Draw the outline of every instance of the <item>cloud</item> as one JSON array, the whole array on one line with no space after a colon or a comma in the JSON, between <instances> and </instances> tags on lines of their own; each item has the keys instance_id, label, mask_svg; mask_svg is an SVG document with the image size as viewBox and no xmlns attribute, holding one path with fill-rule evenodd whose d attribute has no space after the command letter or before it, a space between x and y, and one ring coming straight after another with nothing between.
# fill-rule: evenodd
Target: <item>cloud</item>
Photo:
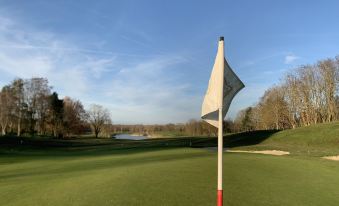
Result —
<instances>
[{"instance_id":1,"label":"cloud","mask_svg":"<svg viewBox=\"0 0 339 206\"><path fill-rule=\"evenodd\" d=\"M190 94L191 85L187 83L180 77L171 74L171 71L176 67L188 61L181 56L174 56L168 55L166 56L159 56L136 63L131 66L122 68L116 75L112 76L111 82L108 82L102 89L107 100L111 102L108 106L113 110L113 113L117 119L121 119L130 120L126 123L156 123L183 122L192 117L192 114L199 114L200 104L200 96Z\"/></svg>"},{"instance_id":2,"label":"cloud","mask_svg":"<svg viewBox=\"0 0 339 206\"><path fill-rule=\"evenodd\" d=\"M5 75L0 76L1 82L8 82L17 77L24 78L29 78L38 76L48 78L50 82L61 96L72 96L79 99L86 95L91 89L92 85L95 85L95 81L101 77L103 73L108 72L109 68L114 64L115 56L110 53L80 48L68 41L60 39L56 34L28 29L18 22L4 17L0 17L0 72Z\"/></svg>"},{"instance_id":3,"label":"cloud","mask_svg":"<svg viewBox=\"0 0 339 206\"><path fill-rule=\"evenodd\" d=\"M48 78L55 91L59 93L61 97L68 96L81 100L86 107L93 103L97 103L108 107L111 111L114 123L153 123L184 122L192 117L192 114L199 114L201 100L202 96L190 94L191 86L177 69L188 61L181 53L154 56L127 54L119 54L108 51L95 50L84 48L58 36L58 34L31 29L14 20L0 16L0 73L0 83L8 83L16 77L29 78L38 76Z\"/></svg>"},{"instance_id":4,"label":"cloud","mask_svg":"<svg viewBox=\"0 0 339 206\"><path fill-rule=\"evenodd\" d=\"M291 64L295 62L297 60L301 58L297 56L292 54L288 54L290 55L286 55L285 58L284 63L287 64Z\"/></svg>"}]
</instances>

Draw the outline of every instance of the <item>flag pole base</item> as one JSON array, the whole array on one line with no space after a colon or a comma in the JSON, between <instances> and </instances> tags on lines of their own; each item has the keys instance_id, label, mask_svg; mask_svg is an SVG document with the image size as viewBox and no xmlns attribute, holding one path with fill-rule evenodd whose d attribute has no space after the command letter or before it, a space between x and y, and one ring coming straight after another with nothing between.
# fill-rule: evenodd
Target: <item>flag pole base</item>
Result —
<instances>
[{"instance_id":1,"label":"flag pole base","mask_svg":"<svg viewBox=\"0 0 339 206\"><path fill-rule=\"evenodd\" d=\"M218 190L217 193L217 206L223 206L223 190Z\"/></svg>"}]
</instances>

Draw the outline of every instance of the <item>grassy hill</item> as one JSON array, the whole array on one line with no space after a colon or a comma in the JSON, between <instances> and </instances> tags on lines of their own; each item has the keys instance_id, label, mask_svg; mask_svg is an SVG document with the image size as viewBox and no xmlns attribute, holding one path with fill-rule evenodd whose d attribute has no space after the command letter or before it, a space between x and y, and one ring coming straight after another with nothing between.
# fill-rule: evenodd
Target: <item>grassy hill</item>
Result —
<instances>
[{"instance_id":1,"label":"grassy hill","mask_svg":"<svg viewBox=\"0 0 339 206\"><path fill-rule=\"evenodd\" d=\"M314 156L335 155L339 154L339 122L335 122L333 123L328 123L315 125L293 129L281 131L260 131L238 134L231 135L226 138L226 146L245 149L275 149L289 151L295 155L309 155Z\"/></svg>"},{"instance_id":2,"label":"grassy hill","mask_svg":"<svg viewBox=\"0 0 339 206\"><path fill-rule=\"evenodd\" d=\"M0 137L0 205L18 206L23 205L31 206L48 205L54 206L65 205L144 205L148 206L159 205L196 205L215 205L216 193L216 152L200 147L216 146L216 138L193 137L179 138L155 139L137 141L106 139L90 139L58 140L45 137L29 138L8 137ZM271 206L285 205L296 206L302 206L339 205L339 163L317 157L323 155L338 154L339 123L331 123L283 131L260 131L229 135L225 136L225 146L235 149L277 149L290 151L293 155L278 157L269 155L225 153L224 164L225 171L224 176L225 205L244 206L250 205Z\"/></svg>"}]
</instances>

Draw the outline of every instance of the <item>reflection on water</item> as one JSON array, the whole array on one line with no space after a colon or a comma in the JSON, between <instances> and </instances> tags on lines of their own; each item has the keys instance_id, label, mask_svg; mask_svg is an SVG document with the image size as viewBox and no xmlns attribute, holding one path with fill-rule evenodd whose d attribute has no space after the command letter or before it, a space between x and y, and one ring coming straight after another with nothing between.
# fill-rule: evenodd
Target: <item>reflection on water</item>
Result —
<instances>
[{"instance_id":1,"label":"reflection on water","mask_svg":"<svg viewBox=\"0 0 339 206\"><path fill-rule=\"evenodd\" d=\"M134 136L127 134L119 134L115 135L115 138L118 139L123 139L136 140L140 140L147 139L147 137L145 136L136 136L132 135Z\"/></svg>"}]
</instances>

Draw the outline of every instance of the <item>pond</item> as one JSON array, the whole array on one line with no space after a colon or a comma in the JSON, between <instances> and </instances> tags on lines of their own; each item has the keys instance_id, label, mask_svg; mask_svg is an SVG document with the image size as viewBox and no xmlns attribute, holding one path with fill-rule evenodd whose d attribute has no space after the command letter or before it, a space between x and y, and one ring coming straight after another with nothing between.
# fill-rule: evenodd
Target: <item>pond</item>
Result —
<instances>
[{"instance_id":1,"label":"pond","mask_svg":"<svg viewBox=\"0 0 339 206\"><path fill-rule=\"evenodd\" d=\"M116 137L114 138L118 139L122 139L137 140L142 140L147 139L147 136L138 136L127 134L118 134L114 136Z\"/></svg>"}]
</instances>

